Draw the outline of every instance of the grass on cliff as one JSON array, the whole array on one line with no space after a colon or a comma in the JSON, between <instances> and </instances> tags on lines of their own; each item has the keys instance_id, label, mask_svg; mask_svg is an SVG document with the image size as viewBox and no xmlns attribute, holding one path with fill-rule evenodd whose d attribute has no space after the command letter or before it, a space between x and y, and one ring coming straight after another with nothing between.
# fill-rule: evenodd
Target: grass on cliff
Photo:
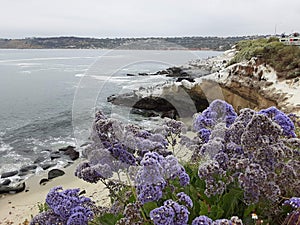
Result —
<instances>
[{"instance_id":1,"label":"grass on cliff","mask_svg":"<svg viewBox=\"0 0 300 225\"><path fill-rule=\"evenodd\" d=\"M271 38L267 39L262 39L239 41L236 47L238 51L233 59L230 61L229 65L240 62L244 60L249 60L253 57L257 57L259 62L268 64L274 68L277 72L279 78L291 79L293 78L300 77L300 48L296 46L287 46L282 43L276 38Z\"/></svg>"}]
</instances>

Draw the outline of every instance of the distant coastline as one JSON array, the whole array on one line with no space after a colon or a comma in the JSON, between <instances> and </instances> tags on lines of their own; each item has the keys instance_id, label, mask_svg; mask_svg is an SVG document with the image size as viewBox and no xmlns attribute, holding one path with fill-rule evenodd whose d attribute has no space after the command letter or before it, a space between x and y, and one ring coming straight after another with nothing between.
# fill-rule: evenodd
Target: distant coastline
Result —
<instances>
[{"instance_id":1,"label":"distant coastline","mask_svg":"<svg viewBox=\"0 0 300 225\"><path fill-rule=\"evenodd\" d=\"M157 37L141 38L93 38L71 37L43 37L45 38L38 37L19 39L0 39L0 49L114 49L119 48L117 49L144 50L211 50L224 51L230 49L233 45L242 40L253 39L264 36L239 36L235 37L165 37L161 38Z\"/></svg>"}]
</instances>

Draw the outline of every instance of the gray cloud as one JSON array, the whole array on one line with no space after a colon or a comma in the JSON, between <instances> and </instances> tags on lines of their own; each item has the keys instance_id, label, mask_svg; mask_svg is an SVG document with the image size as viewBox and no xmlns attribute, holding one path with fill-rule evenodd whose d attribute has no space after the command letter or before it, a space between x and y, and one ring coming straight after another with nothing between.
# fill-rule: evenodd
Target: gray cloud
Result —
<instances>
[{"instance_id":1,"label":"gray cloud","mask_svg":"<svg viewBox=\"0 0 300 225\"><path fill-rule=\"evenodd\" d=\"M100 37L130 37L153 36L185 36L189 35L206 36L210 35L223 36L255 34L268 34L273 33L276 25L278 33L300 31L300 1L296 0L189 0L182 1L172 0L87 0L1 0L0 17L0 37L12 38L19 37L70 35Z\"/></svg>"}]
</instances>

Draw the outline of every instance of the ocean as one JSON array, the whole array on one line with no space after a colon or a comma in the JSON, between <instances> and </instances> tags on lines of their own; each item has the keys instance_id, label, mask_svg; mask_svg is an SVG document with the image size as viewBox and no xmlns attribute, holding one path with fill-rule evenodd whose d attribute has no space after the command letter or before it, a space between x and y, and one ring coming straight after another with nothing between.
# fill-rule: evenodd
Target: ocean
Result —
<instances>
[{"instance_id":1,"label":"ocean","mask_svg":"<svg viewBox=\"0 0 300 225\"><path fill-rule=\"evenodd\" d=\"M100 109L110 116L116 117L126 121L135 121L146 124L150 121L137 115L130 115L128 109L114 106L106 101L107 97L113 94L125 93L143 86L152 86L159 83L170 82L171 79L160 75L152 76L127 76L127 74L152 73L172 66L184 64L191 60L215 56L222 53L213 51L194 51L174 50L170 51L146 50L90 50L78 49L66 50L60 49L50 50L46 49L36 50L0 50L0 173L18 169L25 165L30 165L37 158L57 149L68 145L79 146L85 143L88 139L95 110Z\"/></svg>"}]
</instances>

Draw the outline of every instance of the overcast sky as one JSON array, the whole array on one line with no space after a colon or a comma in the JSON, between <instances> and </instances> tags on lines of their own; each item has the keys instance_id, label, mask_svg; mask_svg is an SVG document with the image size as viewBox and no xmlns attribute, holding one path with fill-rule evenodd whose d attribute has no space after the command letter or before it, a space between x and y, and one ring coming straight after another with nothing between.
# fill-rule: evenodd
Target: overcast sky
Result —
<instances>
[{"instance_id":1,"label":"overcast sky","mask_svg":"<svg viewBox=\"0 0 300 225\"><path fill-rule=\"evenodd\" d=\"M267 34L274 34L276 25L277 33L290 33L294 31L300 31L300 0L294 0L0 0L0 38L19 38L39 36L69 36L110 37L138 37L161 36L225 36Z\"/></svg>"}]
</instances>

